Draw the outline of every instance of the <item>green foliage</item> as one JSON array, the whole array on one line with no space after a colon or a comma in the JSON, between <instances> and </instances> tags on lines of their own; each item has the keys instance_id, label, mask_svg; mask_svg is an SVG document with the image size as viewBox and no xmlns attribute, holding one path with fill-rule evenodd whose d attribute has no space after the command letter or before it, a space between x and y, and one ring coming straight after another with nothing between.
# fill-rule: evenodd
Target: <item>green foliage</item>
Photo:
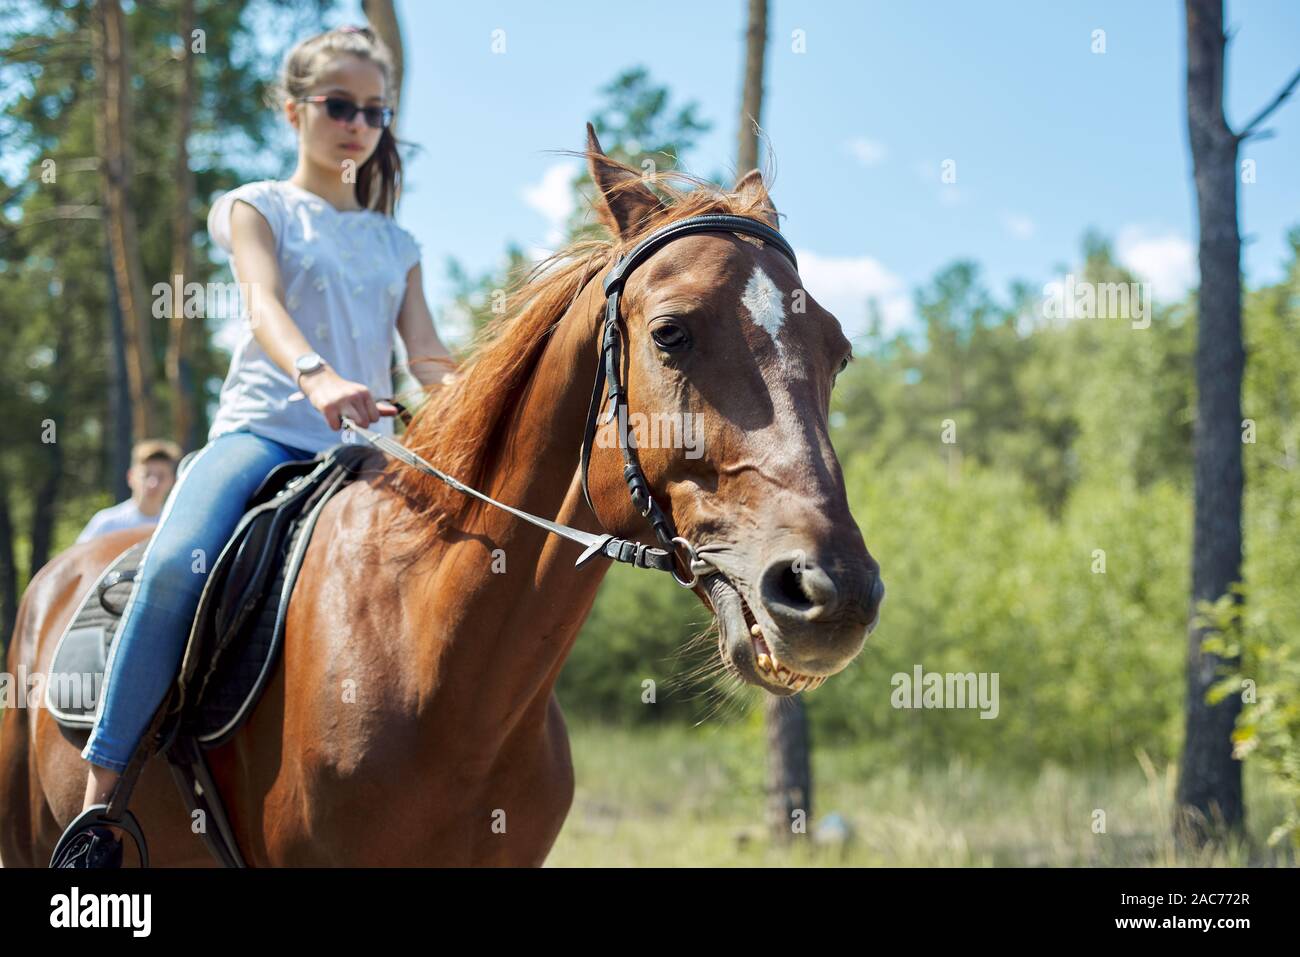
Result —
<instances>
[{"instance_id":1,"label":"green foliage","mask_svg":"<svg viewBox=\"0 0 1300 957\"><path fill-rule=\"evenodd\" d=\"M1174 762L1182 736L1190 556L1194 309L1190 302L1157 304L1147 329L1115 316L1065 321L1047 319L1021 286L1001 303L982 288L974 264L958 263L941 271L917 297L924 341L870 335L836 388L833 435L852 508L888 585L881 625L857 663L807 697L816 742L869 745L877 766L901 764L918 770L958 759L993 768L1031 770L1053 762L1067 767L1127 768L1139 754L1160 762ZM1250 361L1245 390L1245 413L1255 419L1259 440L1247 447L1245 644L1242 680L1249 675L1260 698L1243 713L1238 750L1270 778L1273 794L1295 802L1300 786L1294 742L1300 732L1296 639L1300 617L1300 543L1295 472L1300 451L1296 268L1286 284L1252 292L1245 303ZM636 722L701 712L699 685L661 689L658 709L640 704L637 684L701 628L699 612L665 606L673 586L618 569L609 576L559 686L566 709ZM999 674L999 716L981 720L977 709L898 709L891 704L894 674L924 671ZM1084 277L1094 282L1128 282L1103 240L1086 238ZM943 442L944 419L955 423L955 443ZM683 669L715 652L705 646Z\"/></svg>"},{"instance_id":2,"label":"green foliage","mask_svg":"<svg viewBox=\"0 0 1300 957\"><path fill-rule=\"evenodd\" d=\"M651 575L619 564L609 569L595 607L583 627L557 684L557 693L567 706L570 702L585 713L623 720L657 722L667 719L700 720L711 714L715 703L711 683L692 674L717 665L716 634L696 648L687 640L708 630L711 616L694 595L672 583L666 575ZM654 702L646 701L646 681L653 681Z\"/></svg>"},{"instance_id":3,"label":"green foliage","mask_svg":"<svg viewBox=\"0 0 1300 957\"><path fill-rule=\"evenodd\" d=\"M836 739L867 738L895 760L921 766L956 755L1001 766L1036 766L1047 760L1074 765L1127 762L1137 748L1170 758L1180 713L1188 518L1179 491L1166 483L1119 497L1102 488L1079 489L1058 520L1049 515L1023 478L1007 470L966 463L955 480L940 463L902 473L865 467L865 457L856 457L846 471L850 500L888 585L882 621L859 662L810 696L809 710L820 733ZM917 664L927 672L998 673L999 703L996 718L982 719L977 710L893 708L891 676L912 673Z\"/></svg>"},{"instance_id":4,"label":"green foliage","mask_svg":"<svg viewBox=\"0 0 1300 957\"><path fill-rule=\"evenodd\" d=\"M653 157L663 166L675 166L680 156L691 149L699 136L709 131L713 125L698 116L698 105L693 101L674 111L669 110L670 91L666 86L655 85L645 67L636 67L623 72L599 91L607 99L592 121L607 154L625 161L636 161Z\"/></svg>"},{"instance_id":5,"label":"green foliage","mask_svg":"<svg viewBox=\"0 0 1300 957\"><path fill-rule=\"evenodd\" d=\"M25 174L0 186L0 287L6 348L0 351L0 415L11 439L0 448L0 488L12 517L20 590L32 572L24 552L38 522L53 522L53 554L70 543L91 513L125 491L124 477L110 469L117 421L113 411L112 288L102 219L95 125L101 98L92 55L93 2L45 0L26 5L23 16L6 20L0 33L0 83L5 105L0 133L9 154L26 162ZM292 156L292 140L276 129L281 118L259 105L284 49L265 43L259 32L291 42L319 24L327 4L317 0L239 0L228 3L199 3L204 55L194 57L197 91L190 140L196 192L189 222L196 253L189 281L205 284L226 275L208 247L205 223L210 198L247 180L278 173ZM133 81L129 122L134 160L130 192L136 216L147 301L155 284L170 281L172 224L176 212L174 164L177 83L178 14L174 4L136 4L127 9ZM212 343L216 321L196 317L190 336L190 372L196 384L194 434L200 443L229 357ZM163 373L169 320L157 317L152 326L154 382L160 423L170 423L172 398ZM41 440L52 421L58 442ZM38 507L44 491L51 507Z\"/></svg>"}]
</instances>

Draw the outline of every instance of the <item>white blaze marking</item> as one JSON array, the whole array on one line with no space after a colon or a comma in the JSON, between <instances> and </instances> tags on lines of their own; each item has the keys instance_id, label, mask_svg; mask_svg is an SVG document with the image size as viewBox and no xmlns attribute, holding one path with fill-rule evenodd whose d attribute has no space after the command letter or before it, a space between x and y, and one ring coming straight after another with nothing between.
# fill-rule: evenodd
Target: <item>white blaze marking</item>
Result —
<instances>
[{"instance_id":1,"label":"white blaze marking","mask_svg":"<svg viewBox=\"0 0 1300 957\"><path fill-rule=\"evenodd\" d=\"M767 332L775 344L779 358L783 359L783 345L777 337L786 315L783 306L783 293L760 266L756 266L747 283L741 301L755 322Z\"/></svg>"}]
</instances>

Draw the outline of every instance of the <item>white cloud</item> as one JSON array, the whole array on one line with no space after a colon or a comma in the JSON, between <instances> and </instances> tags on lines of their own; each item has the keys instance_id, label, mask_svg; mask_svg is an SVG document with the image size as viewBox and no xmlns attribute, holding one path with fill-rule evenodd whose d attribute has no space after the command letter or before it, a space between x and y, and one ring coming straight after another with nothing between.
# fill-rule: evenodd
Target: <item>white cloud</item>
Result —
<instances>
[{"instance_id":1,"label":"white cloud","mask_svg":"<svg viewBox=\"0 0 1300 957\"><path fill-rule=\"evenodd\" d=\"M1119 262L1138 276L1140 280L1150 283L1156 297L1165 300L1180 299L1197 281L1196 255L1192 243L1184 236L1171 232L1158 232L1143 226L1129 225L1120 231L1116 244L1116 255Z\"/></svg>"},{"instance_id":2,"label":"white cloud","mask_svg":"<svg viewBox=\"0 0 1300 957\"><path fill-rule=\"evenodd\" d=\"M885 147L880 143L864 137L857 137L848 143L848 149L861 165L868 167L877 165L883 161L887 154Z\"/></svg>"},{"instance_id":3,"label":"white cloud","mask_svg":"<svg viewBox=\"0 0 1300 957\"><path fill-rule=\"evenodd\" d=\"M548 166L537 183L524 187L520 195L526 204L547 220L548 230L543 242L554 249L563 242L565 235L564 227L574 207L574 198L572 183L577 173L577 166L571 162L561 162Z\"/></svg>"},{"instance_id":4,"label":"white cloud","mask_svg":"<svg viewBox=\"0 0 1300 957\"><path fill-rule=\"evenodd\" d=\"M912 300L902 279L877 260L869 256L855 257L822 256L801 248L797 253L803 285L816 302L836 316L848 338L856 342L868 329L868 299L875 298L880 309L884 333L889 334L902 330L912 318Z\"/></svg>"},{"instance_id":5,"label":"white cloud","mask_svg":"<svg viewBox=\"0 0 1300 957\"><path fill-rule=\"evenodd\" d=\"M1002 222L1004 227L1014 238L1025 240L1032 238L1036 230L1036 225L1029 217L1009 212L1002 215Z\"/></svg>"}]
</instances>

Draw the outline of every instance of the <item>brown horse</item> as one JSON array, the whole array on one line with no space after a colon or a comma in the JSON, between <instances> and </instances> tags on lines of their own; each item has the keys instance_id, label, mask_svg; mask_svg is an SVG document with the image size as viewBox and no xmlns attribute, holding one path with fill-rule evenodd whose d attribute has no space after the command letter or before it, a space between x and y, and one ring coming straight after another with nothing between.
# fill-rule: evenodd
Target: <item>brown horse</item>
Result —
<instances>
[{"instance_id":1,"label":"brown horse","mask_svg":"<svg viewBox=\"0 0 1300 957\"><path fill-rule=\"evenodd\" d=\"M280 669L244 727L208 757L249 865L541 865L572 804L574 780L565 724L553 687L608 565L602 558L575 569L579 548L395 461L350 486L328 505L315 531L289 608ZM827 432L832 381L852 351L836 319L802 290L795 268L767 243L727 232L676 238L629 276L623 301L629 410L689 413L703 423L703 453L640 441L639 456L651 489L680 532L718 568L693 588L718 619L718 669L777 695L791 695L848 666L874 625L883 587L846 500L842 474ZM430 398L405 434L403 443L467 484L509 504L578 528L654 543L628 496L616 441L603 436L592 452L589 508L576 469L605 303L601 281L620 251L650 230L687 216L725 212L778 223L758 170L725 192L672 172L651 177L606 158L589 126L587 156L597 213L614 238L574 242L521 285L514 309L481 338L457 382ZM61 831L80 811L88 767L43 709L10 709L0 728L0 855L6 865L45 865ZM7 666L47 671L55 643L87 586L140 532L122 532L69 549L36 574L23 599ZM162 758L154 757L141 775L131 800L157 865L210 865Z\"/></svg>"}]
</instances>

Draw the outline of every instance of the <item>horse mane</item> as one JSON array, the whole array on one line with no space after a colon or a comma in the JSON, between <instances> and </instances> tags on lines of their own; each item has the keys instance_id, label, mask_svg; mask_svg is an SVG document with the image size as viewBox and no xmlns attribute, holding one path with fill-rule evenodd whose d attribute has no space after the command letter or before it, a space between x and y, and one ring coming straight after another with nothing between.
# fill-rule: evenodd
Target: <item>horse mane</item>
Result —
<instances>
[{"instance_id":1,"label":"horse mane","mask_svg":"<svg viewBox=\"0 0 1300 957\"><path fill-rule=\"evenodd\" d=\"M680 219L710 213L727 213L764 218L774 214L763 191L730 192L707 180L676 170L648 173L600 154L568 150L560 152L626 170L632 176L614 186L610 193L646 185L661 201L624 245L609 227L587 231L509 282L506 292L507 308L474 333L454 381L448 386L424 389L426 398L402 436L401 443L446 473L475 489L484 490L491 466L503 442L511 415L533 376L552 332L589 283L611 266L616 256L653 230ZM389 460L383 472L388 485L406 498L407 529L413 533L413 553L427 553L450 528L466 527L480 509L493 507L397 460Z\"/></svg>"}]
</instances>

